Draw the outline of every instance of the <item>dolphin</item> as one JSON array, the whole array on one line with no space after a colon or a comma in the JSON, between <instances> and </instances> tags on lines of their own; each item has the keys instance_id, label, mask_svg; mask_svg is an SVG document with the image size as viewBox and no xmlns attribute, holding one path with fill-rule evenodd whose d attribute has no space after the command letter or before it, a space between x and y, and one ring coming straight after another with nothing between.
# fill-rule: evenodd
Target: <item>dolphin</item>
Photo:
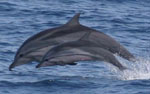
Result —
<instances>
[{"instance_id":1,"label":"dolphin","mask_svg":"<svg viewBox=\"0 0 150 94\"><path fill-rule=\"evenodd\" d=\"M65 24L61 26L45 30L34 35L27 39L20 47L17 51L16 55L15 55L13 63L9 66L9 70L12 70L12 68L24 64L34 61L40 62L41 61L43 56L51 49L55 46L59 44L80 39L82 36L88 32L91 32L89 36L89 40L99 45L99 47L100 47L109 51L115 54L115 53L124 58L131 61L132 60L136 58L125 48L118 42L111 37L103 33L96 30L80 24L79 21L80 13L77 13L72 19Z\"/></svg>"},{"instance_id":2,"label":"dolphin","mask_svg":"<svg viewBox=\"0 0 150 94\"><path fill-rule=\"evenodd\" d=\"M88 36L86 35L81 39L80 39L77 41L67 42L59 45L55 47L54 47L47 52L43 58L40 64L37 65L36 68L48 66L61 65L76 65L76 63L74 62L81 61L103 61L108 62L113 65L117 67L121 70L128 69L122 65L115 57L112 53L102 48L101 48L96 44L92 42L89 42L88 40Z\"/></svg>"}]
</instances>

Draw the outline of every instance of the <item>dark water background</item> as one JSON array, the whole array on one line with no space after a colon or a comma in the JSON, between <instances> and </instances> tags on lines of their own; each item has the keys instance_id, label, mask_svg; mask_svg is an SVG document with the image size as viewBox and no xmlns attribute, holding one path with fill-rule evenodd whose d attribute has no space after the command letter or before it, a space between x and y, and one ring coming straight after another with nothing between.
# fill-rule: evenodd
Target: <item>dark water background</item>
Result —
<instances>
[{"instance_id":1,"label":"dark water background","mask_svg":"<svg viewBox=\"0 0 150 94\"><path fill-rule=\"evenodd\" d=\"M150 94L150 58L149 60L150 52L150 0L0 0L0 94ZM21 66L16 68L13 72L8 71L8 67L12 62L16 51L23 42L24 41L31 36L39 32L48 28L52 28L58 26L67 22L74 14L79 12L83 13L81 15L80 22L85 25L98 30L107 34L113 37L128 49L132 53L140 60L135 63L124 60L118 57L119 61L132 69L124 72L120 72L113 67L102 62L82 62L75 66L58 66L36 69L35 68L36 63Z\"/></svg>"}]
</instances>

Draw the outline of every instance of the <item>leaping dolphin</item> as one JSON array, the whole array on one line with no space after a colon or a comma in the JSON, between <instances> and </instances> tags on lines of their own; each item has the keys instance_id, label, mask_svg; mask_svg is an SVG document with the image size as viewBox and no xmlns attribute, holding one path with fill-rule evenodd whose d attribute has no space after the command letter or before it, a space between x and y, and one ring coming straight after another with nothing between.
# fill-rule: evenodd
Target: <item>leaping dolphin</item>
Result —
<instances>
[{"instance_id":1,"label":"leaping dolphin","mask_svg":"<svg viewBox=\"0 0 150 94\"><path fill-rule=\"evenodd\" d=\"M130 60L134 59L134 56L118 42L116 41L111 37L103 33L85 26L80 24L79 21L79 19L80 13L78 13L68 22L65 24L59 27L54 28L43 31L34 35L25 41L18 50L15 56L14 61L9 67L9 70L17 66L28 63L34 61L40 62L41 61L43 56L53 47L59 44L80 39L82 36L88 32L92 32L91 33L89 36L89 40L94 43L98 44L99 46L100 47L113 53L117 53L120 56L128 60Z\"/></svg>"},{"instance_id":2,"label":"leaping dolphin","mask_svg":"<svg viewBox=\"0 0 150 94\"><path fill-rule=\"evenodd\" d=\"M117 67L121 70L123 70L127 68L125 67L114 57L112 53L102 48L98 47L98 45L92 42L90 42L88 41L88 37L84 37L81 41L81 39L77 41L74 41L61 44L51 49L46 53L41 62L41 63L36 66L36 68L48 66L61 65L76 65L76 63L74 62L81 61L103 61L108 62Z\"/></svg>"}]
</instances>

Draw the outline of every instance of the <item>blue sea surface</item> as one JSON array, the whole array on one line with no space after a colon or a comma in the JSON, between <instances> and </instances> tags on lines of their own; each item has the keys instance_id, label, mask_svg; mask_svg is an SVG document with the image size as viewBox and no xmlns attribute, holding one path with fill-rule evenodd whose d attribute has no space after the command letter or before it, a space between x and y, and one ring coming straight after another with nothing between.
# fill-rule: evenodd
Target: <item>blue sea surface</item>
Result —
<instances>
[{"instance_id":1,"label":"blue sea surface","mask_svg":"<svg viewBox=\"0 0 150 94\"><path fill-rule=\"evenodd\" d=\"M150 28L150 0L0 0L0 94L150 94ZM130 62L121 58L116 56L119 61L125 66L126 66L131 70L128 70L121 72L114 67L104 62L80 62L75 66L56 66L48 67L37 69L34 67L38 64L35 62L17 67L12 71L7 70L9 66L13 61L14 57L17 50L24 41L31 36L46 29L56 27L66 23L74 14L81 12L80 23L87 26L109 35L119 42L138 58L138 62Z\"/></svg>"}]
</instances>

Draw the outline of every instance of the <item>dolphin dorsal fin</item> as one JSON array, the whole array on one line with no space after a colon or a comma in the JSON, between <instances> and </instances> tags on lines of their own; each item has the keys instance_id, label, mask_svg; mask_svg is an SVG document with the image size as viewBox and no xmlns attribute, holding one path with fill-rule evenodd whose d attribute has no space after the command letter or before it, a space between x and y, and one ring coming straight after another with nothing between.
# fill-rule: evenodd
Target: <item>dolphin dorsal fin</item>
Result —
<instances>
[{"instance_id":1,"label":"dolphin dorsal fin","mask_svg":"<svg viewBox=\"0 0 150 94\"><path fill-rule=\"evenodd\" d=\"M80 38L79 41L83 41L84 40L85 41L86 39L86 42L89 38L89 34L90 36L91 32L88 32Z\"/></svg>"},{"instance_id":2,"label":"dolphin dorsal fin","mask_svg":"<svg viewBox=\"0 0 150 94\"><path fill-rule=\"evenodd\" d=\"M71 19L72 20L69 20L66 24L70 26L72 26L80 24L79 21L80 13L78 13L74 15Z\"/></svg>"}]
</instances>

